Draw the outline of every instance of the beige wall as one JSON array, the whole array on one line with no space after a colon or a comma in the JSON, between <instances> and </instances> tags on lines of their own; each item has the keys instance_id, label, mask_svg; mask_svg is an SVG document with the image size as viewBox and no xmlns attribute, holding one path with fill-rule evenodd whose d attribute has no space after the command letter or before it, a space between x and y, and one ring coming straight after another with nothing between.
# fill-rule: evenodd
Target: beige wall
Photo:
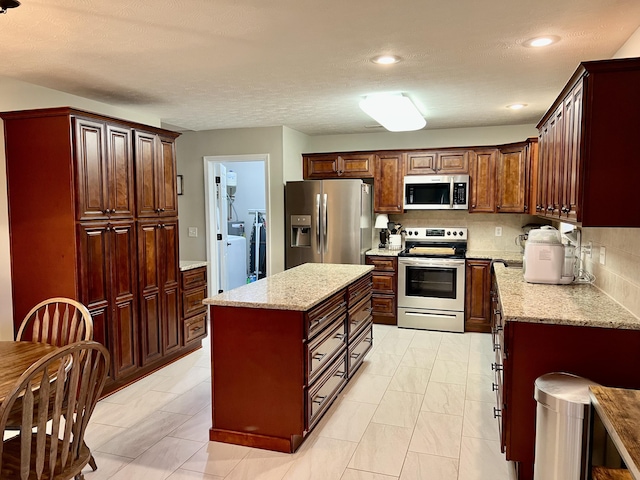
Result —
<instances>
[{"instance_id":1,"label":"beige wall","mask_svg":"<svg viewBox=\"0 0 640 480\"><path fill-rule=\"evenodd\" d=\"M0 77L0 111L8 111L67 106L155 126L160 126L160 119L149 115L124 109L38 86L6 78ZM0 135L0 340L7 340L14 338L12 319L13 314L11 284L11 274L6 176L6 164L4 140L4 135ZM0 119L0 131L4 132L4 127Z\"/></svg>"}]
</instances>

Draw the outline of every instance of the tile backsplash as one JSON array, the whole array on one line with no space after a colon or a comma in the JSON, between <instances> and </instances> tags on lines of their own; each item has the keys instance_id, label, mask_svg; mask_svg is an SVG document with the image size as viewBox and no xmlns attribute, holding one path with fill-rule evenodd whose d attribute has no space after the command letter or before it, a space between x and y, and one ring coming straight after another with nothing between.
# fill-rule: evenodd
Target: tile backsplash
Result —
<instances>
[{"instance_id":1,"label":"tile backsplash","mask_svg":"<svg viewBox=\"0 0 640 480\"><path fill-rule=\"evenodd\" d=\"M592 241L592 253L590 259L583 251L582 256L584 268L595 276L595 285L637 316L640 317L640 228L582 228L582 245L585 246ZM605 250L604 265L600 263L600 253L603 246Z\"/></svg>"},{"instance_id":2,"label":"tile backsplash","mask_svg":"<svg viewBox=\"0 0 640 480\"><path fill-rule=\"evenodd\" d=\"M429 226L438 227L467 227L469 232L468 249L479 251L497 251L522 252L522 248L516 244L516 238L523 233L522 226L531 223L545 224L544 220L534 216L514 214L471 214L466 211L430 211L416 210L397 215L389 215L390 221L402 223L403 227L410 226L425 227ZM502 236L495 236L496 227L502 227Z\"/></svg>"}]
</instances>

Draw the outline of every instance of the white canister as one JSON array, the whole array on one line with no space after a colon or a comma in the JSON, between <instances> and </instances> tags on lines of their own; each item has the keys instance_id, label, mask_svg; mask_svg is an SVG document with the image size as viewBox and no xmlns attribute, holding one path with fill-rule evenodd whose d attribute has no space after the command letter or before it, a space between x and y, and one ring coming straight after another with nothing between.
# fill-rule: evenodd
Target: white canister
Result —
<instances>
[{"instance_id":1,"label":"white canister","mask_svg":"<svg viewBox=\"0 0 640 480\"><path fill-rule=\"evenodd\" d=\"M398 250L402 248L402 239L401 235L397 234L390 234L389 237L388 248L392 250Z\"/></svg>"}]
</instances>

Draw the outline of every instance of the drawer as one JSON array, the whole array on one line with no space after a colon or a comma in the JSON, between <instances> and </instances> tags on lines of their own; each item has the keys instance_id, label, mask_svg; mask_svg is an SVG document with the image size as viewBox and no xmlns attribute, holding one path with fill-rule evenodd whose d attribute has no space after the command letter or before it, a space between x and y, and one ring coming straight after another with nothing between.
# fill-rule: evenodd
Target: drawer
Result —
<instances>
[{"instance_id":1,"label":"drawer","mask_svg":"<svg viewBox=\"0 0 640 480\"><path fill-rule=\"evenodd\" d=\"M377 272L373 274L372 283L372 289L374 293L380 293L395 294L397 289L396 275L392 273L377 273Z\"/></svg>"},{"instance_id":2,"label":"drawer","mask_svg":"<svg viewBox=\"0 0 640 480\"><path fill-rule=\"evenodd\" d=\"M348 371L349 377L350 379L362 363L366 354L373 346L373 326L371 323L354 341L348 348Z\"/></svg>"},{"instance_id":3,"label":"drawer","mask_svg":"<svg viewBox=\"0 0 640 480\"><path fill-rule=\"evenodd\" d=\"M183 291L182 298L182 310L183 318L186 318L200 312L205 311L206 313L206 306L202 303L206 296L206 286L203 287L186 291Z\"/></svg>"},{"instance_id":4,"label":"drawer","mask_svg":"<svg viewBox=\"0 0 640 480\"><path fill-rule=\"evenodd\" d=\"M350 307L354 305L367 295L368 295L372 286L372 277L371 272L362 278L358 280L352 284L348 286L348 306Z\"/></svg>"},{"instance_id":5,"label":"drawer","mask_svg":"<svg viewBox=\"0 0 640 480\"><path fill-rule=\"evenodd\" d=\"M392 272L397 272L397 257L367 256L366 261L367 264L374 265L375 269L375 272L383 271Z\"/></svg>"},{"instance_id":6,"label":"drawer","mask_svg":"<svg viewBox=\"0 0 640 480\"><path fill-rule=\"evenodd\" d=\"M325 372L314 384L307 389L306 402L306 406L307 432L317 423L321 415L329 407L347 381L347 364L346 355L343 353Z\"/></svg>"},{"instance_id":7,"label":"drawer","mask_svg":"<svg viewBox=\"0 0 640 480\"><path fill-rule=\"evenodd\" d=\"M306 318L307 338L310 339L321 331L327 325L334 322L338 318L346 316L347 308L346 310L347 303L345 299L346 290L342 291L326 300L306 313Z\"/></svg>"},{"instance_id":8,"label":"drawer","mask_svg":"<svg viewBox=\"0 0 640 480\"><path fill-rule=\"evenodd\" d=\"M206 286L207 280L207 274L206 267L200 267L181 272L182 289L185 290L200 286Z\"/></svg>"},{"instance_id":9,"label":"drawer","mask_svg":"<svg viewBox=\"0 0 640 480\"><path fill-rule=\"evenodd\" d=\"M199 315L191 318L184 321L183 326L184 330L183 333L184 345L201 338L205 337L207 333L206 326L206 322L207 316L206 312Z\"/></svg>"},{"instance_id":10,"label":"drawer","mask_svg":"<svg viewBox=\"0 0 640 480\"><path fill-rule=\"evenodd\" d=\"M331 362L336 355L346 346L346 335L344 318L339 318L333 324L329 326L325 333L317 336L317 338L306 346L307 372L309 381L306 383L312 383L313 380L324 367Z\"/></svg>"},{"instance_id":11,"label":"drawer","mask_svg":"<svg viewBox=\"0 0 640 480\"><path fill-rule=\"evenodd\" d=\"M365 323L372 320L371 313L372 315L372 296L368 295L356 305L356 306L349 310L349 317L348 322L349 326L348 331L350 339L356 332L358 332Z\"/></svg>"},{"instance_id":12,"label":"drawer","mask_svg":"<svg viewBox=\"0 0 640 480\"><path fill-rule=\"evenodd\" d=\"M397 314L396 301L396 296L380 295L376 295L375 293L372 297L372 302L373 314L382 314L395 315Z\"/></svg>"}]
</instances>

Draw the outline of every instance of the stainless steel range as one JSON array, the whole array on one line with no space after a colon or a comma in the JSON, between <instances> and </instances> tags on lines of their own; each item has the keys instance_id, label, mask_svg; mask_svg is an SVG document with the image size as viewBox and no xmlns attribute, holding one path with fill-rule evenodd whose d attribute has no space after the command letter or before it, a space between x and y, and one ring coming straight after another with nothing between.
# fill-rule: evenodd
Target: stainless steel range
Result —
<instances>
[{"instance_id":1,"label":"stainless steel range","mask_svg":"<svg viewBox=\"0 0 640 480\"><path fill-rule=\"evenodd\" d=\"M465 276L465 257L467 246L467 228L427 228L406 227L405 249L399 253L398 264L398 327L457 332L464 332Z\"/></svg>"}]
</instances>

